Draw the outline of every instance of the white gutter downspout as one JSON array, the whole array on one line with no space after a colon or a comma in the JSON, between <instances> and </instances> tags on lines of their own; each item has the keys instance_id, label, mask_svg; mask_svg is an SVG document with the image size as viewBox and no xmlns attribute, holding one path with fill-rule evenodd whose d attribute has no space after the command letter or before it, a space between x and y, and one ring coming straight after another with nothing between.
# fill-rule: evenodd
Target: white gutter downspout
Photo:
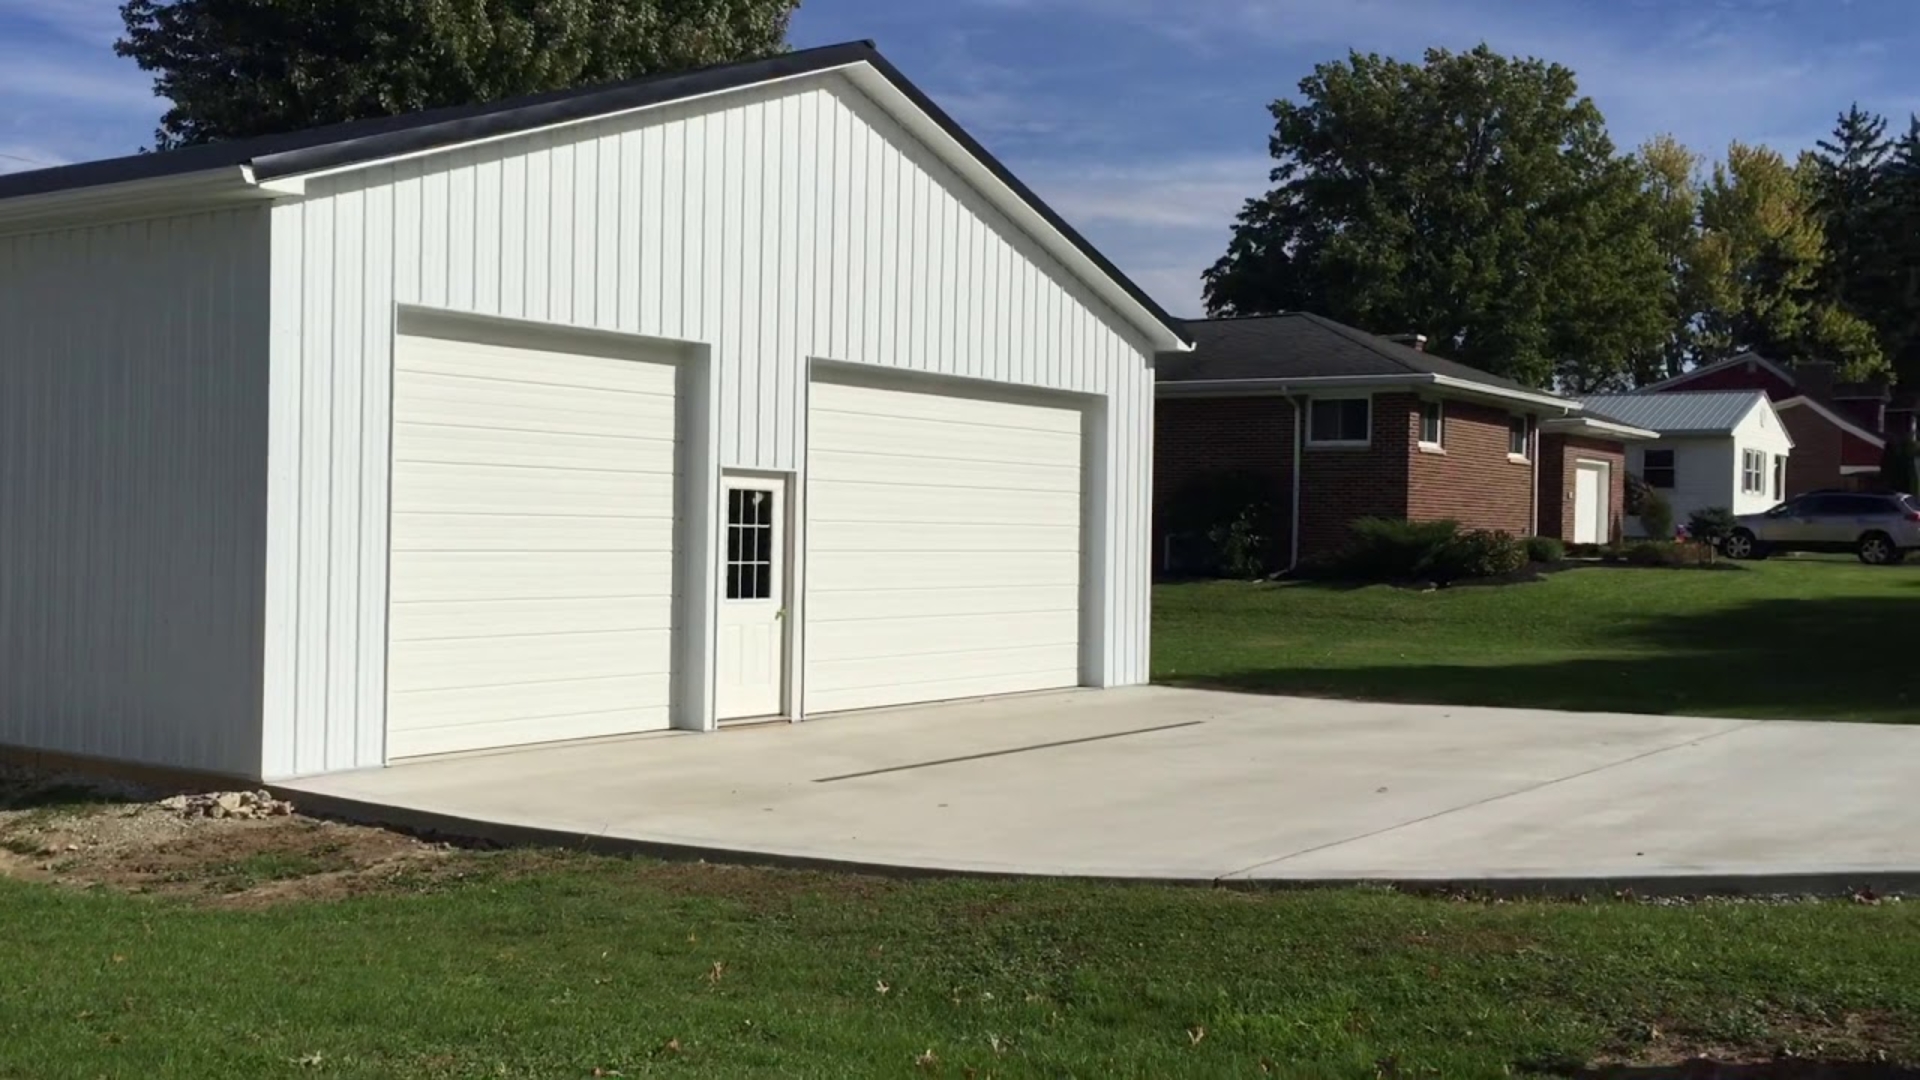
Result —
<instances>
[{"instance_id":1,"label":"white gutter downspout","mask_svg":"<svg viewBox=\"0 0 1920 1080\"><path fill-rule=\"evenodd\" d=\"M1533 420L1530 485L1530 498L1531 502L1529 536L1538 536L1540 520L1540 499L1539 480L1544 442L1541 420Z\"/></svg>"},{"instance_id":2,"label":"white gutter downspout","mask_svg":"<svg viewBox=\"0 0 1920 1080\"><path fill-rule=\"evenodd\" d=\"M1291 529L1290 562L1284 574L1291 576L1300 565L1301 519L1304 437L1302 399L1289 393L1288 397L1294 408L1293 437L1294 443L1292 457L1293 477L1290 495L1291 509Z\"/></svg>"}]
</instances>

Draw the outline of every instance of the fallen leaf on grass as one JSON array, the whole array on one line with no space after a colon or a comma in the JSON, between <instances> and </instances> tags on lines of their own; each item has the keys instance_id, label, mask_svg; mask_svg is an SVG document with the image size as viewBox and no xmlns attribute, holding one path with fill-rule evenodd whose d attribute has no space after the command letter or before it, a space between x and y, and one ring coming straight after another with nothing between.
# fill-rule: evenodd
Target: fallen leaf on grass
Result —
<instances>
[{"instance_id":1,"label":"fallen leaf on grass","mask_svg":"<svg viewBox=\"0 0 1920 1080\"><path fill-rule=\"evenodd\" d=\"M885 995L889 993L891 989L890 985L884 981L876 981L875 989L878 994Z\"/></svg>"},{"instance_id":2,"label":"fallen leaf on grass","mask_svg":"<svg viewBox=\"0 0 1920 1080\"><path fill-rule=\"evenodd\" d=\"M725 974L727 966L725 962L721 961L715 961L712 966L707 978L710 984L717 984Z\"/></svg>"},{"instance_id":3,"label":"fallen leaf on grass","mask_svg":"<svg viewBox=\"0 0 1920 1080\"><path fill-rule=\"evenodd\" d=\"M915 1066L922 1069L931 1069L938 1065L938 1059L933 1049L929 1048L924 1053L917 1055L914 1060Z\"/></svg>"},{"instance_id":4,"label":"fallen leaf on grass","mask_svg":"<svg viewBox=\"0 0 1920 1080\"><path fill-rule=\"evenodd\" d=\"M303 1068L318 1068L323 1064L324 1058L322 1054L316 1052L291 1059L292 1063Z\"/></svg>"},{"instance_id":5,"label":"fallen leaf on grass","mask_svg":"<svg viewBox=\"0 0 1920 1080\"><path fill-rule=\"evenodd\" d=\"M1190 1045L1196 1046L1205 1038L1207 1033L1204 1026L1196 1025L1187 1030L1187 1034L1190 1040Z\"/></svg>"}]
</instances>

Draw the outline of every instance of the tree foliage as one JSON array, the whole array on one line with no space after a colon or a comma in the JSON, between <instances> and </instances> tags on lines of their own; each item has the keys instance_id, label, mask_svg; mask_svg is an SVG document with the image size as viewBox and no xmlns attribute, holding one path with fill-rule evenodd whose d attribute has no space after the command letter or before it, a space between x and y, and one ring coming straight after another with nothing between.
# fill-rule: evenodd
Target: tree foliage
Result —
<instances>
[{"instance_id":1,"label":"tree foliage","mask_svg":"<svg viewBox=\"0 0 1920 1080\"><path fill-rule=\"evenodd\" d=\"M788 21L800 0L127 0L121 10L126 32L115 49L155 75L155 91L172 102L156 134L160 149L278 132L443 106L471 104L771 54L784 48Z\"/></svg>"},{"instance_id":2,"label":"tree foliage","mask_svg":"<svg viewBox=\"0 0 1920 1080\"><path fill-rule=\"evenodd\" d=\"M1373 329L1424 332L1448 355L1535 385L1551 382L1565 357L1578 357L1577 383L1602 385L1656 341L1664 326L1654 301L1666 274L1648 222L1640 171L1615 152L1598 109L1578 92L1572 71L1543 61L1502 57L1484 46L1465 53L1431 50L1421 65L1355 53L1340 63L1321 64L1300 86L1300 100L1273 103L1273 190L1246 203L1228 253L1206 275L1207 307L1216 315L1307 309Z\"/></svg>"}]
</instances>

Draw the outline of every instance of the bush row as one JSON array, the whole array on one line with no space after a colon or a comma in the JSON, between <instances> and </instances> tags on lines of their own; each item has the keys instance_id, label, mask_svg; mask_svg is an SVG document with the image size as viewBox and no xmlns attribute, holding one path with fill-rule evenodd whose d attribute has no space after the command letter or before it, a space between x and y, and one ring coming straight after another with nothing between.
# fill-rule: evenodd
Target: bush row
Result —
<instances>
[{"instance_id":1,"label":"bush row","mask_svg":"<svg viewBox=\"0 0 1920 1080\"><path fill-rule=\"evenodd\" d=\"M1530 561L1556 562L1564 557L1564 546L1557 540L1541 537L1522 540L1502 531L1464 529L1455 521L1417 522L1384 518L1363 518L1352 523L1350 541L1344 549L1332 557L1316 561L1307 570L1308 575L1351 581L1429 581L1444 584L1456 581L1506 576L1524 569Z\"/></svg>"}]
</instances>

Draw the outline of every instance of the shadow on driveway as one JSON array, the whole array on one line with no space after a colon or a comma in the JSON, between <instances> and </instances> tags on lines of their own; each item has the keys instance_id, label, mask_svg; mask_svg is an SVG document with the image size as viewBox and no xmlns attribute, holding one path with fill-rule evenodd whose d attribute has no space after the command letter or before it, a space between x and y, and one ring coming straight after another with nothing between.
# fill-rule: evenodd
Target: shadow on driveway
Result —
<instances>
[{"instance_id":1,"label":"shadow on driveway","mask_svg":"<svg viewBox=\"0 0 1920 1080\"><path fill-rule=\"evenodd\" d=\"M1906 597L1844 597L1807 600L1766 599L1696 616L1668 616L1624 620L1606 631L1607 644L1642 655L1484 666L1383 665L1354 668L1251 667L1169 680L1174 685L1351 699L1673 715L1737 716L1770 719L1841 719L1888 723L1920 723L1920 605Z\"/></svg>"}]
</instances>

